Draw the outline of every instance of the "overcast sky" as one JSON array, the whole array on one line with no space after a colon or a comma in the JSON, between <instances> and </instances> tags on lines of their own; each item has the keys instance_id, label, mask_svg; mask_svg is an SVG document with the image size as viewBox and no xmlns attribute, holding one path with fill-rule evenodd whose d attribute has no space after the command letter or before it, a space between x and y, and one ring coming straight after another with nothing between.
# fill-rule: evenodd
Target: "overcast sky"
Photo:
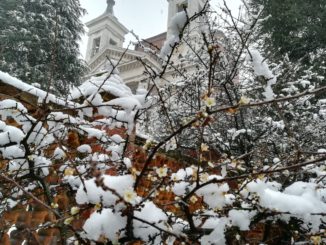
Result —
<instances>
[{"instance_id":1,"label":"overcast sky","mask_svg":"<svg viewBox=\"0 0 326 245\"><path fill-rule=\"evenodd\" d=\"M167 0L115 0L116 4L114 8L114 13L121 23L129 29L134 31L140 38L147 38L166 31L167 27L168 4ZM107 4L106 5L106 0L80 0L82 7L86 9L87 13L82 19L84 23L99 16L105 12ZM240 0L225 0L232 10L232 11L236 12L239 6ZM82 41L80 49L83 57L86 51L87 37L85 36ZM223 0L212 0L212 5L216 5ZM131 40L131 37L127 35L127 40Z\"/></svg>"}]
</instances>

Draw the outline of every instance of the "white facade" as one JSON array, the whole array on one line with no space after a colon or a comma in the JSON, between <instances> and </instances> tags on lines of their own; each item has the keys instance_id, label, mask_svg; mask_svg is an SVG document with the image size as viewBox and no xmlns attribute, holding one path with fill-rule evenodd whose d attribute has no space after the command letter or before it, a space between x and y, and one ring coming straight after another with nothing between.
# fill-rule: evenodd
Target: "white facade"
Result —
<instances>
[{"instance_id":1,"label":"white facade","mask_svg":"<svg viewBox=\"0 0 326 245\"><path fill-rule=\"evenodd\" d=\"M108 7L104 14L86 23L88 30L88 42L86 54L86 60L91 70L86 78L101 72L107 69L109 63L108 58L112 61L119 61L118 70L125 83L134 88L146 78L144 74L145 69L139 59L148 64L155 69L160 70L161 66L161 62L157 57L141 51L131 50L126 51L123 47L124 37L128 33L128 29L122 24L118 20L113 13L114 0L107 0ZM175 14L187 8L188 15L191 16L198 12L202 9L205 0L168 0L169 6L167 37L169 34L169 27L172 19Z\"/></svg>"},{"instance_id":2,"label":"white facade","mask_svg":"<svg viewBox=\"0 0 326 245\"><path fill-rule=\"evenodd\" d=\"M167 0L169 4L168 15L168 20L167 24L168 28L167 33L167 40L170 36L170 30L171 22L173 18L177 13L185 10L185 8L189 17L190 17L200 12L203 8L205 1L206 0ZM190 29L194 30L196 23L192 23Z\"/></svg>"},{"instance_id":3,"label":"white facade","mask_svg":"<svg viewBox=\"0 0 326 245\"><path fill-rule=\"evenodd\" d=\"M89 22L85 24L89 28L88 35L88 42L86 56L86 60L89 64L93 61L95 56L102 51L111 46L122 48L123 42L124 44L124 39L125 35L129 32L128 29L121 24L114 15L106 11L104 14Z\"/></svg>"},{"instance_id":4,"label":"white facade","mask_svg":"<svg viewBox=\"0 0 326 245\"><path fill-rule=\"evenodd\" d=\"M137 88L137 84L145 78L144 74L144 69L141 63L136 59L141 59L145 62L149 63L153 66L159 68L160 66L158 60L143 52L131 50L126 51L123 47L125 36L129 31L124 25L120 23L113 13L113 9L114 1L108 0L108 7L104 14L86 23L88 30L88 42L86 54L86 61L90 69L86 79L91 76L104 71L110 66L111 62L119 62L118 69L122 78L127 83ZM109 57L110 61L107 61Z\"/></svg>"}]
</instances>

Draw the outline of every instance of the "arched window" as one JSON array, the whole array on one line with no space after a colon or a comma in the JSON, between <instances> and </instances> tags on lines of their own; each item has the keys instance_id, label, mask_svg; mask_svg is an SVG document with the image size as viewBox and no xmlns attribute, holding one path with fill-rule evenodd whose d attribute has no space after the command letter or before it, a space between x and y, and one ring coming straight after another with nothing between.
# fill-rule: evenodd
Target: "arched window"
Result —
<instances>
[{"instance_id":1,"label":"arched window","mask_svg":"<svg viewBox=\"0 0 326 245\"><path fill-rule=\"evenodd\" d=\"M92 57L99 52L100 48L100 42L101 40L99 36L98 38L97 38L93 40L92 51L91 57Z\"/></svg>"}]
</instances>

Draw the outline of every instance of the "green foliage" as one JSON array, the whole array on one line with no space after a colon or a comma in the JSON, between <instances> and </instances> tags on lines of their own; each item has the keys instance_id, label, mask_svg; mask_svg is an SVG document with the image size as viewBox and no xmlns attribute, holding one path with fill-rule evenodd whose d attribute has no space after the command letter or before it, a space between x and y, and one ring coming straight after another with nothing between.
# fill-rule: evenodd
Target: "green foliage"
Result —
<instances>
[{"instance_id":1,"label":"green foliage","mask_svg":"<svg viewBox=\"0 0 326 245\"><path fill-rule=\"evenodd\" d=\"M7 72L29 83L39 83L44 88L52 87L54 91L62 94L67 92L67 88L72 84L78 84L85 68L85 64L79 57L79 51L78 42L84 30L80 18L85 11L80 6L79 0L1 0L0 5L0 70Z\"/></svg>"},{"instance_id":2,"label":"green foliage","mask_svg":"<svg viewBox=\"0 0 326 245\"><path fill-rule=\"evenodd\" d=\"M326 33L324 28L326 23L326 2L322 0L306 1L308 0L252 0L252 5L255 9L259 6L263 7L262 15L265 17L271 16L271 18L267 18L262 24L261 31L262 34L267 34L265 37L265 41L270 52L273 52L276 56L288 54L290 59L294 61L301 59L307 60L307 54L316 52L319 49L324 49L326 46Z\"/></svg>"},{"instance_id":3,"label":"green foliage","mask_svg":"<svg viewBox=\"0 0 326 245\"><path fill-rule=\"evenodd\" d=\"M281 91L284 86L286 86L287 81L305 78L311 80L315 86L325 86L326 67L325 63L326 57L326 33L325 29L326 23L326 2L323 0L306 1L308 0L251 0L251 8L257 12L262 8L261 17L265 19L260 24L259 32L262 43L262 49L269 61L274 62L283 70L282 75L278 77L278 81L285 81L278 83L276 90ZM318 74L315 78L312 74ZM320 97L324 97L322 94Z\"/></svg>"}]
</instances>

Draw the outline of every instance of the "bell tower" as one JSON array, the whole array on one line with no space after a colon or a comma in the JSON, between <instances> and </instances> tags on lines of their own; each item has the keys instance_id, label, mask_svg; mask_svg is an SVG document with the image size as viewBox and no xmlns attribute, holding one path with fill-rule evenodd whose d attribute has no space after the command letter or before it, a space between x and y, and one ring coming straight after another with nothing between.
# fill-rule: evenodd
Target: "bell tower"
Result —
<instances>
[{"instance_id":1,"label":"bell tower","mask_svg":"<svg viewBox=\"0 0 326 245\"><path fill-rule=\"evenodd\" d=\"M185 8L189 16L190 17L194 15L194 14L200 12L203 8L206 0L167 0L168 2L168 21L167 26L168 24L167 38L169 38L169 31L173 17L179 12L185 11L184 10Z\"/></svg>"},{"instance_id":2,"label":"bell tower","mask_svg":"<svg viewBox=\"0 0 326 245\"><path fill-rule=\"evenodd\" d=\"M106 49L111 47L115 47L122 48L124 40L125 35L129 32L127 28L119 22L117 18L114 15L113 9L115 4L115 0L107 0L107 7L104 13L100 16L86 23L88 30L88 41L86 55L86 62L92 62L97 56L102 51Z\"/></svg>"}]
</instances>

